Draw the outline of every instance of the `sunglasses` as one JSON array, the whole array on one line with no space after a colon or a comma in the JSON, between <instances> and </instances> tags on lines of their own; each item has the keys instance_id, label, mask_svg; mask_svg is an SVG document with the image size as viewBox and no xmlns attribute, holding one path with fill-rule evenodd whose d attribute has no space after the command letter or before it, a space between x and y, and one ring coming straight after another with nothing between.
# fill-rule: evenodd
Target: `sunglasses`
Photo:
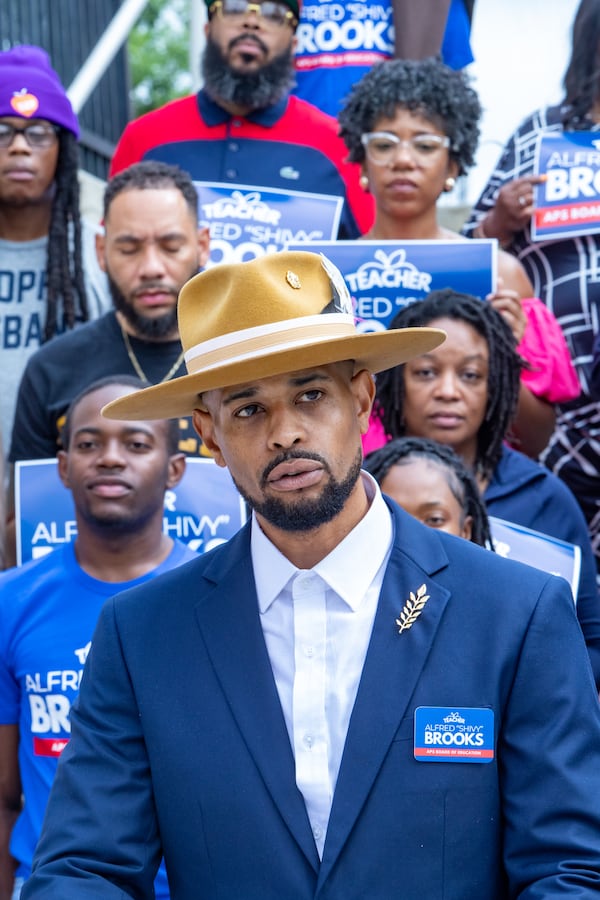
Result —
<instances>
[{"instance_id":1,"label":"sunglasses","mask_svg":"<svg viewBox=\"0 0 600 900\"><path fill-rule=\"evenodd\" d=\"M294 29L298 23L296 17L285 4L274 0L264 0L264 2L248 2L248 0L216 0L210 7L210 16L218 13L223 17L230 19L241 19L252 12L262 19L265 24L277 27L281 27L289 23Z\"/></svg>"}]
</instances>

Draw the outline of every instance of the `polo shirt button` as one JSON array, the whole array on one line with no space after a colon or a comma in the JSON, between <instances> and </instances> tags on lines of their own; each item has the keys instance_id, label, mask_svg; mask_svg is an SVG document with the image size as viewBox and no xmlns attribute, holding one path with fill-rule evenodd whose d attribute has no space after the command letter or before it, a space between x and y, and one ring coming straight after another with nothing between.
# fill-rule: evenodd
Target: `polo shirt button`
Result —
<instances>
[{"instance_id":1,"label":"polo shirt button","mask_svg":"<svg viewBox=\"0 0 600 900\"><path fill-rule=\"evenodd\" d=\"M233 169L227 169L225 173L226 177L233 180L237 177L237 170Z\"/></svg>"}]
</instances>

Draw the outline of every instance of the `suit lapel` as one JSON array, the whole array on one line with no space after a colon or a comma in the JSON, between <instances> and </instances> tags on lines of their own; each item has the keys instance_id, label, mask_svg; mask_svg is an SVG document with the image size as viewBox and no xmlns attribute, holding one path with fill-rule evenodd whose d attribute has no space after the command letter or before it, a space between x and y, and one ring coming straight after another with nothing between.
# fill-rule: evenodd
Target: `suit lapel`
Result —
<instances>
[{"instance_id":1,"label":"suit lapel","mask_svg":"<svg viewBox=\"0 0 600 900\"><path fill-rule=\"evenodd\" d=\"M396 534L381 593L370 642L349 727L332 806L319 881L320 886L329 873L360 812L408 706L433 642L449 596L448 591L435 583L430 576L447 564L447 558L436 535L410 518L395 515ZM411 627L400 634L396 621L411 592L415 593L425 583L429 598Z\"/></svg>"},{"instance_id":2,"label":"suit lapel","mask_svg":"<svg viewBox=\"0 0 600 900\"><path fill-rule=\"evenodd\" d=\"M296 786L294 759L260 623L249 548L249 526L229 542L226 566L222 568L220 558L204 574L213 584L213 588L196 608L196 615L210 659L245 742L280 813L314 869L318 869L319 861L303 799Z\"/></svg>"},{"instance_id":3,"label":"suit lapel","mask_svg":"<svg viewBox=\"0 0 600 900\"><path fill-rule=\"evenodd\" d=\"M249 548L249 525L228 543L228 554L217 554L202 576L212 584L195 612L212 665L247 746L284 821L319 876L319 887L327 878L361 810L407 708L433 642L450 593L434 582L432 576L449 562L436 534L395 508L395 537L347 736L330 817L323 859L320 865L303 799L296 786L294 759L260 623ZM411 628L400 634L396 622L411 592L416 593L424 583L430 598Z\"/></svg>"}]
</instances>

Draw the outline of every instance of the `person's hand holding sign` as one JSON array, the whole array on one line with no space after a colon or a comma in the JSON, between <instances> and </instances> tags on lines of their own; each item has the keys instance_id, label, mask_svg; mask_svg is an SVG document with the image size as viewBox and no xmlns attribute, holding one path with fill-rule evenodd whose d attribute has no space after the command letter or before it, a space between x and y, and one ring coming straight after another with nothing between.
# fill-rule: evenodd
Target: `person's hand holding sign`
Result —
<instances>
[{"instance_id":1,"label":"person's hand holding sign","mask_svg":"<svg viewBox=\"0 0 600 900\"><path fill-rule=\"evenodd\" d=\"M517 344L519 344L523 338L527 323L527 319L523 310L519 294L516 290L511 290L505 287L502 278L498 278L497 287L496 291L486 297L486 298L498 312L502 315L509 326Z\"/></svg>"},{"instance_id":2,"label":"person's hand holding sign","mask_svg":"<svg viewBox=\"0 0 600 900\"><path fill-rule=\"evenodd\" d=\"M510 244L514 233L523 230L532 216L535 197L534 187L546 180L546 175L532 175L516 179L502 186L498 193L495 205L480 223L476 233L476 237L497 238L502 246Z\"/></svg>"}]
</instances>

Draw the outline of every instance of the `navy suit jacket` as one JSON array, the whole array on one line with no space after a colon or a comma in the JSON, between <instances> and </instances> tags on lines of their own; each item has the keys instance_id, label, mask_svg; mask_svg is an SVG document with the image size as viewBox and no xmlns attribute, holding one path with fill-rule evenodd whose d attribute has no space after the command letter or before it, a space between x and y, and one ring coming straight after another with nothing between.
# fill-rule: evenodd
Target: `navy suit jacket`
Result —
<instances>
[{"instance_id":1,"label":"navy suit jacket","mask_svg":"<svg viewBox=\"0 0 600 900\"><path fill-rule=\"evenodd\" d=\"M166 860L173 900L443 900L514 898L600 897L600 715L589 662L566 582L424 527L393 505L395 536L341 763L322 861L318 857L302 797L295 784L294 760L260 624L251 563L248 526L218 550L108 602L100 618L72 720L72 738L61 759L32 875L23 892L23 900L78 900L152 896L152 880L162 852ZM418 706L493 709L495 720L495 758L489 763L418 762L414 757L414 712ZM395 621L406 601L424 583L430 598L412 627L400 634Z\"/></svg>"}]
</instances>

